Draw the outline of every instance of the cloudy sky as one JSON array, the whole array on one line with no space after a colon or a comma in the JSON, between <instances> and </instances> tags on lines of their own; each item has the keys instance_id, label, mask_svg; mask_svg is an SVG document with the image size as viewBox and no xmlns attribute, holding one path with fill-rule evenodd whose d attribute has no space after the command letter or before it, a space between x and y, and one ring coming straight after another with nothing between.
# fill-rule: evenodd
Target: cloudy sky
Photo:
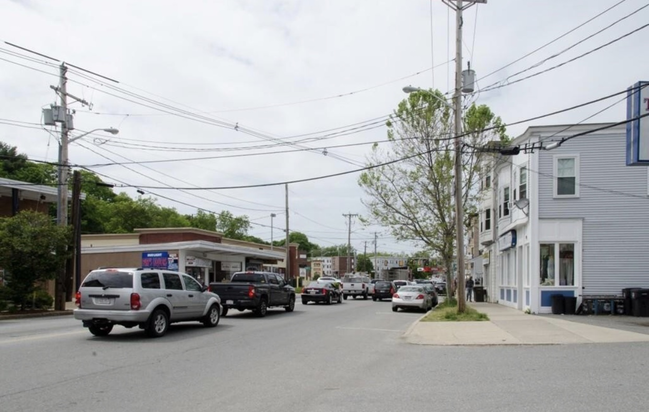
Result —
<instances>
[{"instance_id":1,"label":"cloudy sky","mask_svg":"<svg viewBox=\"0 0 649 412\"><path fill-rule=\"evenodd\" d=\"M453 88L455 16L441 0L285 0L97 1L65 0L0 0L0 140L13 145L34 160L57 161L57 137L41 127L41 109L57 101L50 85L58 84L58 63L3 43L9 42L112 79L119 83L70 67L68 92L91 103L92 108L75 103L75 135L98 128L119 127L117 137L96 132L70 145L70 163L88 166L134 198L139 187L162 204L190 214L198 209L246 214L255 225L250 233L270 241L271 212L276 214L274 238L283 237L285 194L283 182L339 173L361 168L373 142L385 140L384 119L405 96L401 90L405 84L447 92ZM477 90L504 86L470 96L476 103L489 105L508 124L619 92L639 80L649 80L649 57L644 49L649 11L645 0L491 0L464 11L464 68L469 60L477 73ZM366 215L356 173L289 185L290 229L301 231L323 247L347 242L346 213ZM395 242L384 227L361 225L357 220L352 226L352 246L372 251L374 232L379 232L378 250L392 253L417 251L416 245ZM507 129L512 137L531 125L577 123L620 100L614 99ZM625 116L625 105L622 101L588 121L622 121ZM633 34L560 67L519 82L513 82L570 60L638 29ZM189 191L174 189L258 185L270 186L242 189ZM555 42L544 45L575 29Z\"/></svg>"}]
</instances>

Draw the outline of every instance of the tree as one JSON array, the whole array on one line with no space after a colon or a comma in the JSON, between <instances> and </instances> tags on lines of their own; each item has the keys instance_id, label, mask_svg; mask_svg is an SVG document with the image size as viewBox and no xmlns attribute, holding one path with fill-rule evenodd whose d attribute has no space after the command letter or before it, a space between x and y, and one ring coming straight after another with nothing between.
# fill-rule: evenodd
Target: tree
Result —
<instances>
[{"instance_id":1,"label":"tree","mask_svg":"<svg viewBox=\"0 0 649 412\"><path fill-rule=\"evenodd\" d=\"M374 166L360 176L359 183L368 197L363 201L369 211L371 221L389 227L393 235L400 240L417 240L440 257L447 270L447 284L452 285L452 264L456 256L455 249L456 232L453 189L454 175L454 139L451 126L451 112L442 93L437 91L412 93L400 103L388 123L388 136L391 146L389 150L382 150L375 144L369 157L369 166ZM488 140L506 140L505 128L500 119L485 105L472 105L465 113L463 128L463 186L462 199L465 210L471 209L476 202L478 193L474 186L480 171L482 157L486 155L469 148L484 144ZM463 311L463 304L457 310Z\"/></svg>"},{"instance_id":2,"label":"tree","mask_svg":"<svg viewBox=\"0 0 649 412\"><path fill-rule=\"evenodd\" d=\"M295 243L299 244L299 250L307 251L307 255L311 256L311 252L317 248L317 245L310 242L306 234L296 231L289 233L289 243Z\"/></svg>"},{"instance_id":3,"label":"tree","mask_svg":"<svg viewBox=\"0 0 649 412\"><path fill-rule=\"evenodd\" d=\"M189 222L192 227L201 229L206 230L215 231L217 226L217 218L215 214L202 211L203 210L198 210L196 215L187 215L185 216Z\"/></svg>"},{"instance_id":4,"label":"tree","mask_svg":"<svg viewBox=\"0 0 649 412\"><path fill-rule=\"evenodd\" d=\"M364 254L362 254L357 256L357 260L356 269L359 272L365 272L370 273L374 271L373 263L372 262L369 256Z\"/></svg>"},{"instance_id":5,"label":"tree","mask_svg":"<svg viewBox=\"0 0 649 412\"><path fill-rule=\"evenodd\" d=\"M247 216L243 216L235 217L230 211L221 211L216 217L217 222L216 226L216 230L224 235L224 237L234 239L243 240L251 226L250 222Z\"/></svg>"},{"instance_id":6,"label":"tree","mask_svg":"<svg viewBox=\"0 0 649 412\"><path fill-rule=\"evenodd\" d=\"M37 288L37 282L53 279L62 271L69 253L66 248L69 243L71 235L69 227L61 227L54 224L48 215L31 211L23 211L15 216L8 218L0 218L0 264L6 271L7 286L12 302L23 309L33 293Z\"/></svg>"},{"instance_id":7,"label":"tree","mask_svg":"<svg viewBox=\"0 0 649 412\"><path fill-rule=\"evenodd\" d=\"M341 244L341 245L325 247L317 247L312 250L312 256L318 257L319 256L324 257L343 256L347 256L347 244Z\"/></svg>"}]
</instances>

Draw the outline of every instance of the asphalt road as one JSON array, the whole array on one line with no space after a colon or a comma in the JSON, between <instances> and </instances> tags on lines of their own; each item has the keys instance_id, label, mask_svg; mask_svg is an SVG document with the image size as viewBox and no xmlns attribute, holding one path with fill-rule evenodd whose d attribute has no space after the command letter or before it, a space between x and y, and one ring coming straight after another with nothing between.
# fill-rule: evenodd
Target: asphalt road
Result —
<instances>
[{"instance_id":1,"label":"asphalt road","mask_svg":"<svg viewBox=\"0 0 649 412\"><path fill-rule=\"evenodd\" d=\"M232 312L213 330L197 324L175 324L164 338L148 339L141 330L116 327L109 337L95 338L71 317L41 318L0 322L0 408L3 412L24 411L244 411L308 412L313 411L541 411L560 410L583 411L617 411L646 409L647 344L615 344L548 346L438 347L408 345L400 338L411 323L420 317L419 313L392 313L389 302L349 300L340 305L298 305L292 314L276 308L265 318L257 318L248 312Z\"/></svg>"}]
</instances>

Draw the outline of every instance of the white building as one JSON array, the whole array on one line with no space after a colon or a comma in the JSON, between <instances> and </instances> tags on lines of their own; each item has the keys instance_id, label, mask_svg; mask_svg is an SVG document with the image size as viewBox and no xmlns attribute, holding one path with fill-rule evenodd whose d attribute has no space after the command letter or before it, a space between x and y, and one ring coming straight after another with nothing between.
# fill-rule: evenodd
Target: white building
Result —
<instances>
[{"instance_id":1,"label":"white building","mask_svg":"<svg viewBox=\"0 0 649 412\"><path fill-rule=\"evenodd\" d=\"M554 150L537 150L512 156L503 156L493 161L491 171L482 179L483 195L480 207L480 231L485 281L489 300L521 310L528 308L534 313L551 313L551 296L555 294L577 297L579 306L584 295L620 295L622 288L648 286L649 282L649 255L647 247L649 236L649 182L647 168L625 166L625 141L626 129L623 125L583 135L566 141ZM575 134L607 126L602 124L532 127L512 142L510 146L547 145Z\"/></svg>"},{"instance_id":2,"label":"white building","mask_svg":"<svg viewBox=\"0 0 649 412\"><path fill-rule=\"evenodd\" d=\"M317 261L321 262L320 266L322 271L322 276L329 276L327 277L333 276L333 257L315 257L311 259L313 260L311 261Z\"/></svg>"}]
</instances>

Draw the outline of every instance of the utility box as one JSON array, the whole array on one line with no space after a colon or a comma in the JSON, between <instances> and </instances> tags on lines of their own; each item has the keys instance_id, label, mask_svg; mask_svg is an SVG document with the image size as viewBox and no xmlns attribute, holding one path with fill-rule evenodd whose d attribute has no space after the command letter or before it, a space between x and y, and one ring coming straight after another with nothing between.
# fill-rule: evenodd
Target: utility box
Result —
<instances>
[{"instance_id":1,"label":"utility box","mask_svg":"<svg viewBox=\"0 0 649 412\"><path fill-rule=\"evenodd\" d=\"M462 89L461 89L463 93L473 93L474 89L475 77L475 71L471 69L467 69L462 71Z\"/></svg>"},{"instance_id":2,"label":"utility box","mask_svg":"<svg viewBox=\"0 0 649 412\"><path fill-rule=\"evenodd\" d=\"M54 126L57 124L56 123L53 116L53 111L50 107L50 109L44 109L42 110L43 118L44 125L50 126Z\"/></svg>"}]
</instances>

